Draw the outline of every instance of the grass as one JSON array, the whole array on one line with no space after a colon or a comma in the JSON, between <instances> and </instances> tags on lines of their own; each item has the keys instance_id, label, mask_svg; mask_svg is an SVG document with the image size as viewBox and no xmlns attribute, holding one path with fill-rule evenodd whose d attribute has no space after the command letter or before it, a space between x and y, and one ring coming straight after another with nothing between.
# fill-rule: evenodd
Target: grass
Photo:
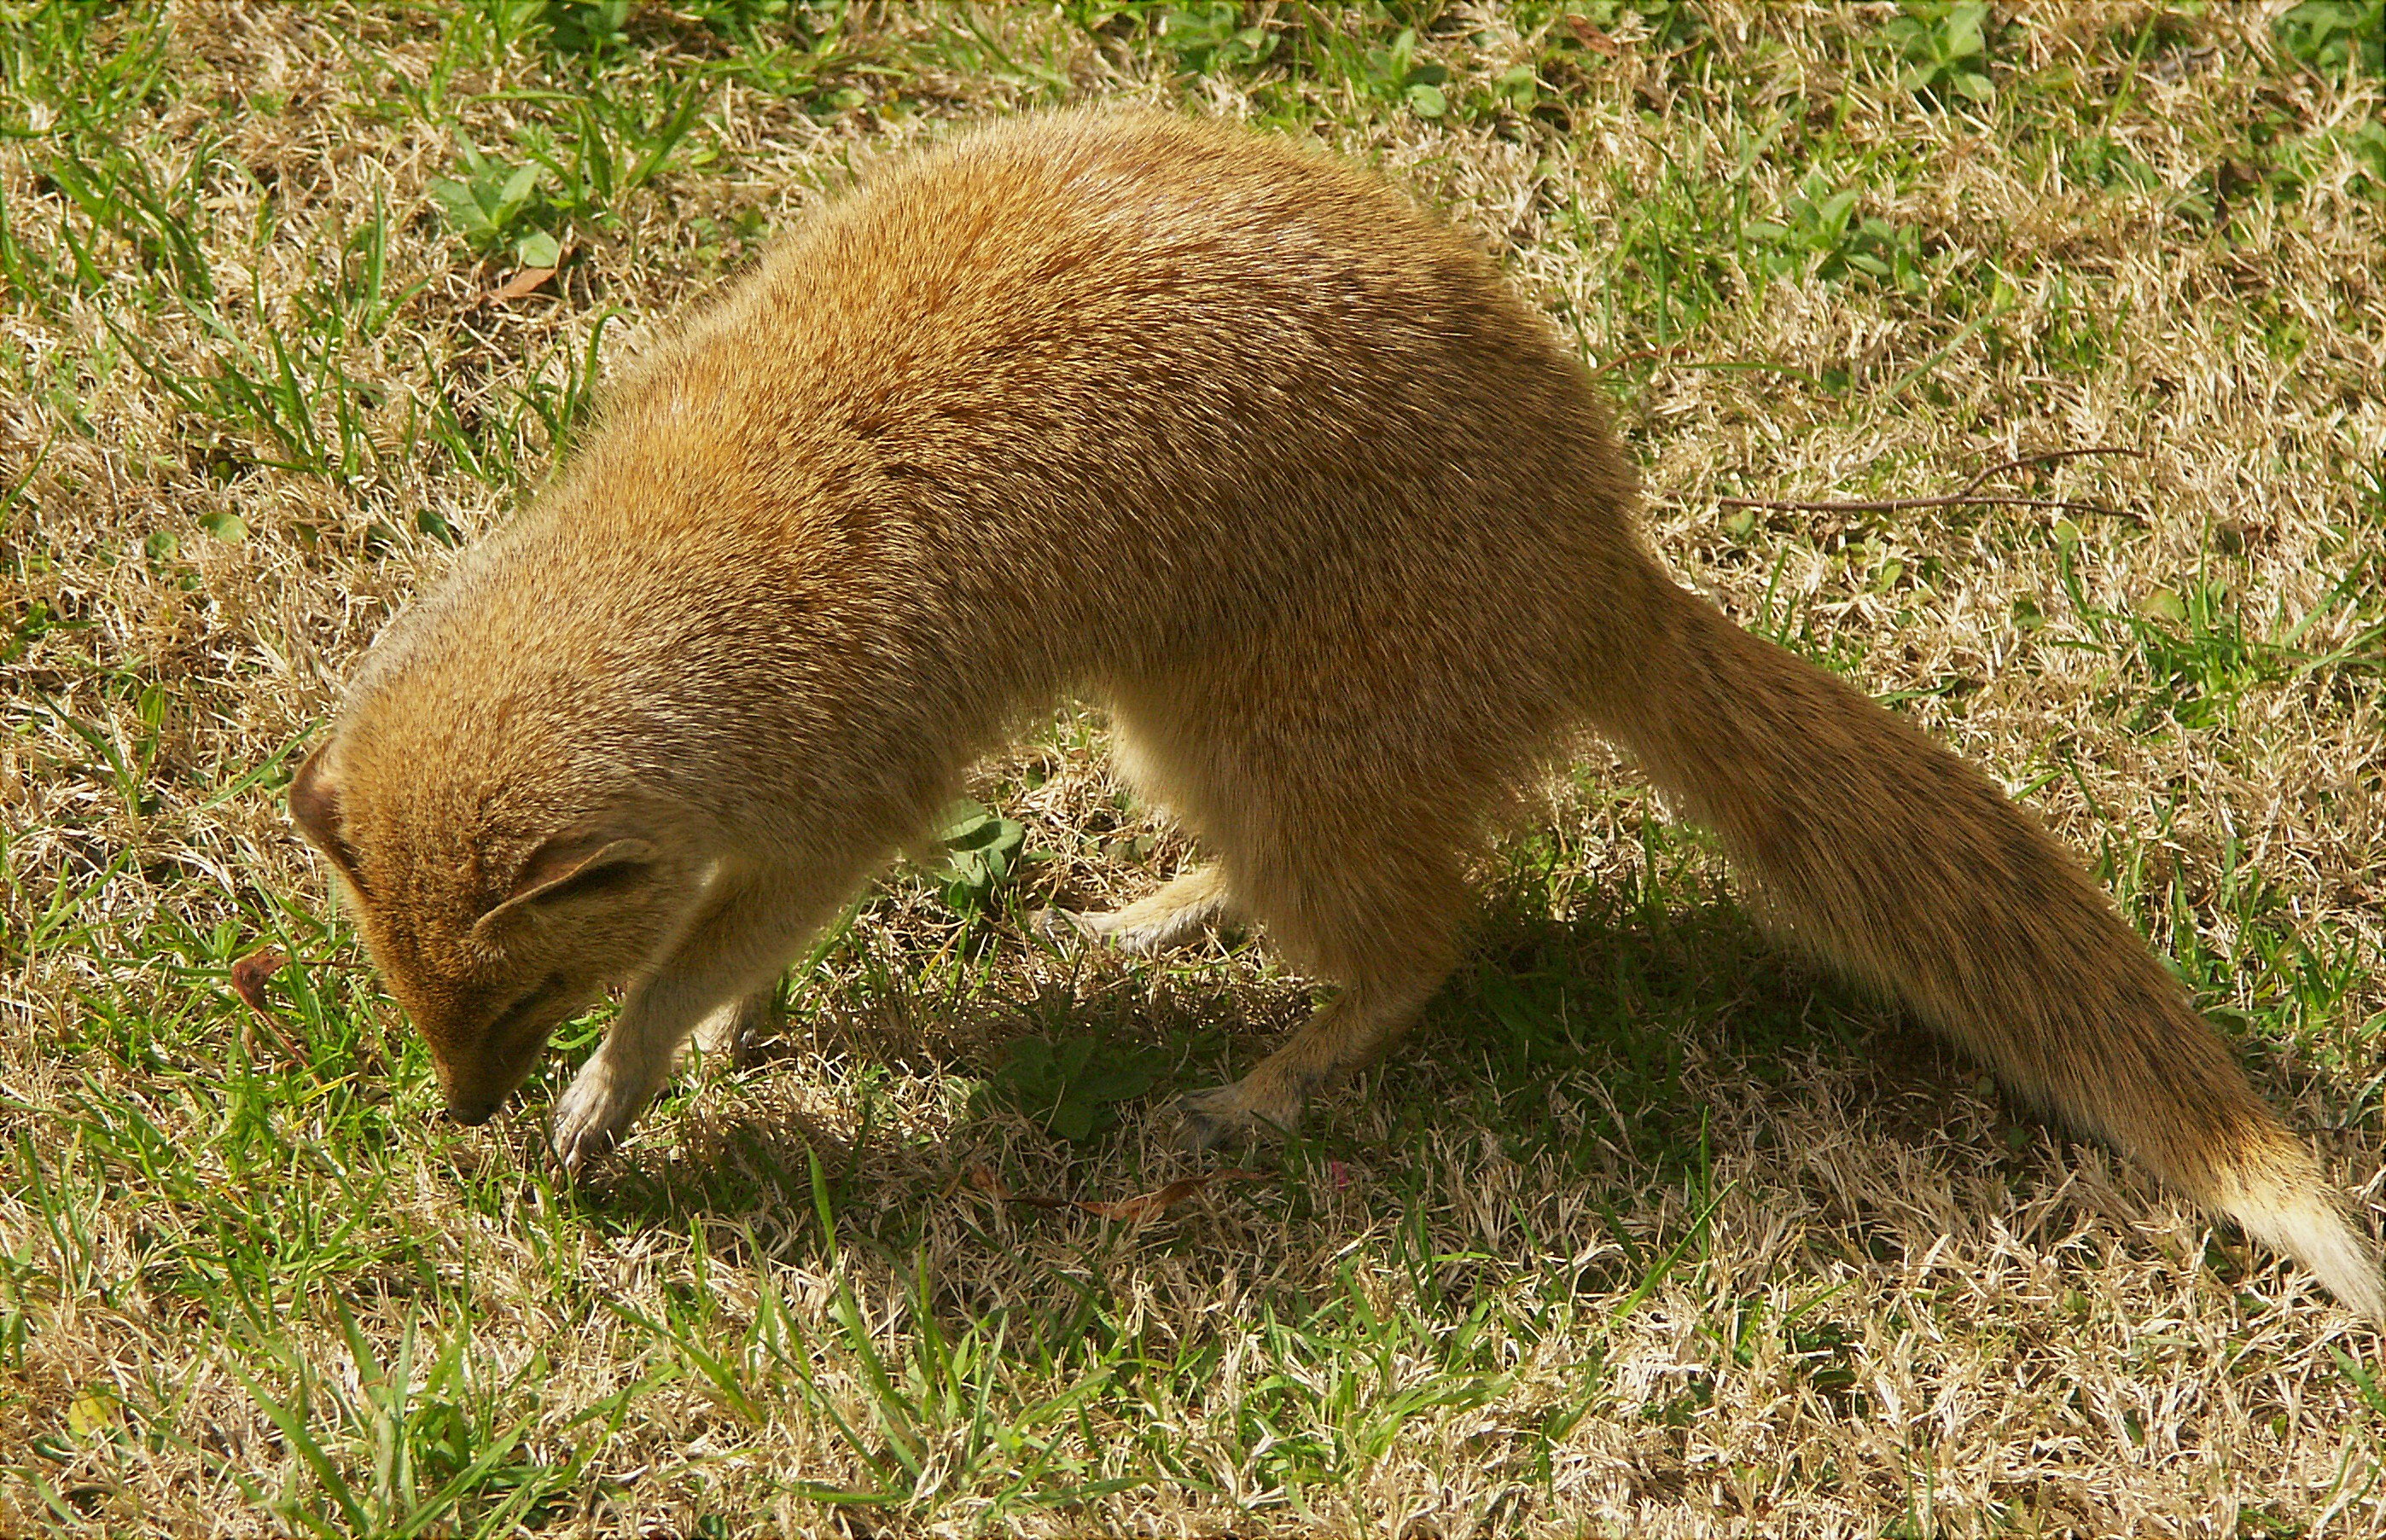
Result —
<instances>
[{"instance_id":1,"label":"grass","mask_svg":"<svg viewBox=\"0 0 2386 1540\"><path fill-rule=\"evenodd\" d=\"M472 1132L438 1124L426 1054L377 987L278 801L347 663L404 598L536 489L594 397L669 318L868 164L982 115L1100 97L1234 115L1372 160L1483 236L1613 389L1666 558L1744 620L1850 675L2001 775L2087 857L2373 1216L2385 1194L2386 154L2373 0L2274 5L1187 4L922 6L722 1L296 6L0 5L0 1532L57 1534L2364 1534L2386 1525L2379 1343L2289 1271L2097 1150L2049 1133L1910 1025L1769 944L1737 905L1713 852L1596 750L1486 870L1479 947L1407 1048L1235 1182L1169 1153L1163 1096L1247 1068L1308 1006L1261 939L1137 965L1038 945L1027 910L1140 892L1189 853L1109 778L1099 718L1071 710L984 773L950 862L889 875L789 978L789 1027L754 1072L683 1079L593 1181L559 1185L537 1156L544 1102L604 1024L571 1028L518 1111ZM1720 507L1719 498L1877 500L1947 494L2005 459L2099 444L2141 452L2025 466L1987 490L2071 504L1826 511ZM261 1017L233 992L232 964L264 943L287 953ZM1140 1223L1115 1206L1151 1191L1175 1200Z\"/></svg>"}]
</instances>

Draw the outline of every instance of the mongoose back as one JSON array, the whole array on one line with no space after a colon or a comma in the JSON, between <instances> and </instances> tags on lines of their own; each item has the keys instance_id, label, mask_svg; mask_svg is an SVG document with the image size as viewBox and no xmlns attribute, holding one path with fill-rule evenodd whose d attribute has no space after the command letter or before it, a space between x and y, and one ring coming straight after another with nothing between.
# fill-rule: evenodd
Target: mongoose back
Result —
<instances>
[{"instance_id":1,"label":"mongoose back","mask_svg":"<svg viewBox=\"0 0 2386 1540\"><path fill-rule=\"evenodd\" d=\"M621 1017L554 1108L551 1142L568 1166L603 1151L647 1102L689 1033L734 1031L816 929L957 793L965 770L1026 715L1074 693L1108 706L1125 768L1181 819L1214 862L1083 930L1150 949L1233 913L1337 994L1248 1077L1182 1104L1197 1143L1294 1121L1306 1097L1385 1047L1442 983L1461 946L1466 864L1584 726L1624 746L1681 808L1712 825L1795 936L1991 1065L2009 1085L2302 1261L2352 1306L2386 1316L2379 1270L2302 1146L2080 866L1978 771L1836 678L1744 632L1668 578L1636 532L1635 483L1584 369L1481 252L1371 175L1241 129L1154 116L1070 112L966 132L820 212L634 372L555 483L376 640L290 793L295 820L332 862L389 986L427 1036L452 1117L481 1122L520 1084L557 1023L622 983Z\"/></svg>"}]
</instances>

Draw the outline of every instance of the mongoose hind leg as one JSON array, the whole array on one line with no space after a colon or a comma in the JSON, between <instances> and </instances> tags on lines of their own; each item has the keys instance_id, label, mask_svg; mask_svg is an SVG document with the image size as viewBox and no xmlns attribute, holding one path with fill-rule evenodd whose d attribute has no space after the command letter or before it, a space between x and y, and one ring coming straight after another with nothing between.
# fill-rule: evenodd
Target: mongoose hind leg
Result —
<instances>
[{"instance_id":1,"label":"mongoose hind leg","mask_svg":"<svg viewBox=\"0 0 2386 1540\"><path fill-rule=\"evenodd\" d=\"M1175 878L1158 890L1116 910L1087 913L1054 908L1044 912L1041 922L1049 934L1073 932L1092 939L1104 940L1124 953L1147 958L1187 944L1235 918L1235 908L1226 888L1224 873L1216 865L1203 865Z\"/></svg>"},{"instance_id":2,"label":"mongoose hind leg","mask_svg":"<svg viewBox=\"0 0 2386 1540\"><path fill-rule=\"evenodd\" d=\"M1293 1038L1238 1082L1181 1096L1175 1105L1182 1119L1182 1143L1194 1152L1207 1151L1272 1132L1293 1132L1308 1098L1373 1059L1411 1026L1442 977L1437 971L1351 989L1321 1006Z\"/></svg>"},{"instance_id":3,"label":"mongoose hind leg","mask_svg":"<svg viewBox=\"0 0 2386 1540\"><path fill-rule=\"evenodd\" d=\"M1149 697L1121 689L1112 699L1118 751L1134 780L1171 808L1219 861L1143 902L1215 896L1266 932L1270 948L1297 970L1339 989L1291 1039L1238 1082L1179 1098L1183 1142L1197 1151L1296 1125L1305 1101L1378 1055L1411 1025L1453 964L1466 895L1460 853L1479 820L1480 785L1438 769L1463 757L1450 750L1441 721L1415 711L1422 692L1392 685L1362 692L1346 680L1322 681L1304 665L1287 674L1238 670L1218 679L1180 673ZM1313 649L1292 645L1282 651L1304 663Z\"/></svg>"},{"instance_id":4,"label":"mongoose hind leg","mask_svg":"<svg viewBox=\"0 0 2386 1540\"><path fill-rule=\"evenodd\" d=\"M1199 1151L1270 1131L1290 1132L1308 1099L1372 1060L1412 1025L1454 961L1464 891L1456 857L1426 837L1412 845L1337 818L1329 807L1302 808L1272 798L1281 816L1265 828L1241 821L1224 845L1237 895L1268 932L1272 946L1296 965L1341 988L1285 1045L1235 1083L1187 1096L1178 1102L1185 1144ZM1410 833L1434 827L1427 818L1403 819L1394 814L1372 829ZM1299 829L1299 840L1280 837L1276 828Z\"/></svg>"}]
</instances>

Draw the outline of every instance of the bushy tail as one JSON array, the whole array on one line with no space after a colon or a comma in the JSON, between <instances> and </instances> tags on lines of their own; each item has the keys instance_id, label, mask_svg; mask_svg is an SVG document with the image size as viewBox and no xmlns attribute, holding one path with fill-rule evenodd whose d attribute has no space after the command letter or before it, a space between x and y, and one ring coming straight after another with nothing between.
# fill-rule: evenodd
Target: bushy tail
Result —
<instances>
[{"instance_id":1,"label":"bushy tail","mask_svg":"<svg viewBox=\"0 0 2386 1540\"><path fill-rule=\"evenodd\" d=\"M2386 1290L2375 1255L2345 1221L2309 1151L2258 1097L2229 1050L2072 857L1978 770L1839 680L1735 626L1714 607L1665 582L1658 643L1597 685L1596 717L1687 810L1716 830L1789 928L1839 967L1901 1000L2047 1109L2142 1162L2191 1197L2304 1264L2349 1306L2386 1321Z\"/></svg>"}]
</instances>

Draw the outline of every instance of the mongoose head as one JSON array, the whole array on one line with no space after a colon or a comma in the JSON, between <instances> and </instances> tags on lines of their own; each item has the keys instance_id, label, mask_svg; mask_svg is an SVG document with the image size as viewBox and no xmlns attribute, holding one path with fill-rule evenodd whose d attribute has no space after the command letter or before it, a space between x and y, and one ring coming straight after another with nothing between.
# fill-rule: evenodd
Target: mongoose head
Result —
<instances>
[{"instance_id":1,"label":"mongoose head","mask_svg":"<svg viewBox=\"0 0 2386 1540\"><path fill-rule=\"evenodd\" d=\"M624 799L573 794L567 777L509 775L518 754L458 755L447 748L347 730L314 750L299 768L288 797L295 822L329 861L388 988L426 1038L451 1118L473 1125L486 1121L530 1072L553 1029L638 970L667 939L702 875L680 871Z\"/></svg>"}]
</instances>

